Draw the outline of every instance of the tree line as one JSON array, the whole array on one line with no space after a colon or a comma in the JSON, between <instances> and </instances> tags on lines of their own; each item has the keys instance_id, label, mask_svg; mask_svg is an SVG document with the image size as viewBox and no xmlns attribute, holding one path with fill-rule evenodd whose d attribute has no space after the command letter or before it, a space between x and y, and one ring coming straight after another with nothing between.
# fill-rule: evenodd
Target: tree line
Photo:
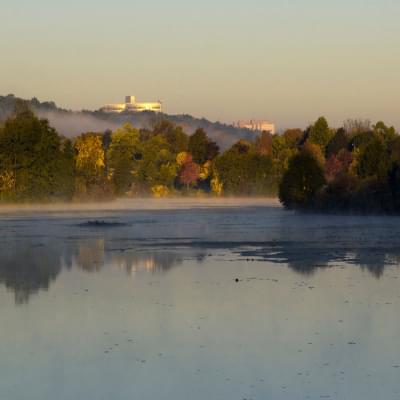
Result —
<instances>
[{"instance_id":1,"label":"tree line","mask_svg":"<svg viewBox=\"0 0 400 400\"><path fill-rule=\"evenodd\" d=\"M272 136L264 134L254 142L240 140L225 152L221 152L216 142L211 139L202 128L189 135L179 126L165 120L159 121L150 129L137 129L129 123L112 132L86 132L72 139L61 136L45 119L39 119L25 102L17 102L14 113L0 127L0 201L7 202L105 200L123 196L162 196L207 194L218 195L277 195L279 169L275 165L272 154Z\"/></svg>"},{"instance_id":2,"label":"tree line","mask_svg":"<svg viewBox=\"0 0 400 400\"><path fill-rule=\"evenodd\" d=\"M382 121L372 125L367 121L349 120L339 129L331 128L323 116L305 130L289 129L279 136L263 132L251 141L240 139L222 153L216 142L211 139L202 128L189 135L179 126L165 120L158 121L151 129L137 129L129 123L112 132L87 132L73 138L62 137L45 119L39 119L24 102L17 102L14 113L0 127L0 202L109 200L115 197L195 195L278 196L286 208L299 210L376 212L395 213L400 212L400 137L393 127L388 127Z\"/></svg>"},{"instance_id":3,"label":"tree line","mask_svg":"<svg viewBox=\"0 0 400 400\"><path fill-rule=\"evenodd\" d=\"M347 120L339 130L330 128L325 118L321 117L303 133L299 139L296 153L290 159L287 168L283 174L279 190L279 198L286 208L306 211L376 213L384 213L395 214L400 212L400 136L393 127L386 126L384 122L380 121L373 125L368 121L358 120Z\"/></svg>"}]
</instances>

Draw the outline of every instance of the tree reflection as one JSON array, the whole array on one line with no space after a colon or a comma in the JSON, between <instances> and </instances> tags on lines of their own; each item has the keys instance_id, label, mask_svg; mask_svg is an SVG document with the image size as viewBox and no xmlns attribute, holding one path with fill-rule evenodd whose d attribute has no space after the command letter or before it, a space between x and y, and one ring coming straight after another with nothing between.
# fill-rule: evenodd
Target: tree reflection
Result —
<instances>
[{"instance_id":1,"label":"tree reflection","mask_svg":"<svg viewBox=\"0 0 400 400\"><path fill-rule=\"evenodd\" d=\"M47 290L52 282L56 279L62 267L63 246L60 247L60 243L54 242L43 244L27 239L19 240L8 240L0 242L0 281L7 288L14 292L16 304L22 304L27 302L32 294L36 293L40 290Z\"/></svg>"},{"instance_id":2,"label":"tree reflection","mask_svg":"<svg viewBox=\"0 0 400 400\"><path fill-rule=\"evenodd\" d=\"M337 265L349 264L358 266L362 269L367 271L376 278L380 278L384 274L385 266L390 265L399 264L400 258L400 248L395 247L391 248L379 248L361 247L351 249L345 246L341 247L331 247L325 243L318 243L311 245L307 242L275 242L259 247L253 249L240 252L241 256L248 258L253 257L267 261L280 264L286 264L294 271L302 275L312 275L319 269L328 268Z\"/></svg>"},{"instance_id":3,"label":"tree reflection","mask_svg":"<svg viewBox=\"0 0 400 400\"><path fill-rule=\"evenodd\" d=\"M75 267L89 273L98 272L106 265L116 266L122 268L131 274L143 271L154 273L166 272L183 261L182 255L178 252L136 248L121 249L117 251L110 249L105 238L64 240L53 238L40 239L19 237L0 241L0 283L10 290L14 292L16 305L20 305L28 302L31 296L42 290L46 292L64 267L68 269Z\"/></svg>"},{"instance_id":4,"label":"tree reflection","mask_svg":"<svg viewBox=\"0 0 400 400\"><path fill-rule=\"evenodd\" d=\"M89 272L96 272L100 270L104 264L105 244L104 238L101 238L93 240L85 240L81 241L76 244L76 248L74 260L77 265L83 270Z\"/></svg>"},{"instance_id":5,"label":"tree reflection","mask_svg":"<svg viewBox=\"0 0 400 400\"><path fill-rule=\"evenodd\" d=\"M130 274L134 274L139 271L144 271L154 273L159 273L168 271L172 268L181 264L183 261L181 254L177 252L168 252L162 251L160 252L155 250L151 251L147 250L140 250L126 253L114 254L112 258L112 262L128 272Z\"/></svg>"},{"instance_id":6,"label":"tree reflection","mask_svg":"<svg viewBox=\"0 0 400 400\"><path fill-rule=\"evenodd\" d=\"M20 237L3 238L0 242L0 283L15 293L15 304L27 303L32 295L42 290L46 291L55 280L63 268L70 269L74 267L89 273L98 272L105 266L118 267L131 275L147 273L165 273L188 258L200 262L204 260L210 246L209 242L184 243L159 244L150 242L145 244L141 241L123 241L123 246L111 237L99 236L95 238L79 237L67 239L52 237ZM399 264L400 256L400 248L394 246L390 247L361 245L357 248L351 248L347 245L327 242L273 241L250 245L239 242L219 242L210 247L217 249L234 250L244 258L256 258L278 264L286 264L295 272L304 275L312 275L316 270L338 265L357 265L378 279L382 276L385 266Z\"/></svg>"}]
</instances>

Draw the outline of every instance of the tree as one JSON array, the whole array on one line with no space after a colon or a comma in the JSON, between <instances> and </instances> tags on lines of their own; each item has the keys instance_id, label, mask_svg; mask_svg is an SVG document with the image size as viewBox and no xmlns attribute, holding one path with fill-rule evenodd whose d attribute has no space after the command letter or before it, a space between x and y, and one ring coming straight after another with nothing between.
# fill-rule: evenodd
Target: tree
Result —
<instances>
[{"instance_id":1,"label":"tree","mask_svg":"<svg viewBox=\"0 0 400 400\"><path fill-rule=\"evenodd\" d=\"M66 138L61 138L61 153L58 162L59 181L60 183L56 196L62 199L66 200L70 200L73 198L75 187L74 152L74 148L71 140Z\"/></svg>"},{"instance_id":2,"label":"tree","mask_svg":"<svg viewBox=\"0 0 400 400\"><path fill-rule=\"evenodd\" d=\"M371 123L369 120L355 119L349 119L344 122L343 127L347 135L352 136L371 131Z\"/></svg>"},{"instance_id":3,"label":"tree","mask_svg":"<svg viewBox=\"0 0 400 400\"><path fill-rule=\"evenodd\" d=\"M208 152L208 139L206 134L203 129L199 128L191 135L189 139L188 150L192 155L193 161L199 164L203 164L207 160Z\"/></svg>"},{"instance_id":4,"label":"tree","mask_svg":"<svg viewBox=\"0 0 400 400\"><path fill-rule=\"evenodd\" d=\"M173 123L167 120L162 120L154 126L153 133L152 131L153 136L160 135L164 137L170 147L170 151L176 154L180 152L188 150L188 143L189 139L187 134L183 131L182 127L174 125Z\"/></svg>"},{"instance_id":5,"label":"tree","mask_svg":"<svg viewBox=\"0 0 400 400\"><path fill-rule=\"evenodd\" d=\"M348 146L349 150L353 151L363 147L367 145L369 141L373 139L375 134L371 131L367 131L365 132L361 132L356 134L352 136Z\"/></svg>"},{"instance_id":6,"label":"tree","mask_svg":"<svg viewBox=\"0 0 400 400\"><path fill-rule=\"evenodd\" d=\"M284 174L279 189L279 197L284 206L289 209L294 209L298 208L303 209L311 207L313 203L317 191L324 186L326 182L324 177L324 173L320 164L309 151L303 151L293 157L289 162L289 166L287 170Z\"/></svg>"},{"instance_id":7,"label":"tree","mask_svg":"<svg viewBox=\"0 0 400 400\"><path fill-rule=\"evenodd\" d=\"M133 181L136 191L147 193L151 191L151 188L157 185L162 185L170 188L173 186L177 173L177 168L176 155L170 151L170 146L163 135L156 135L145 141L140 143L139 149L135 156L137 162L135 163L133 173Z\"/></svg>"},{"instance_id":8,"label":"tree","mask_svg":"<svg viewBox=\"0 0 400 400\"><path fill-rule=\"evenodd\" d=\"M200 168L198 164L197 164L193 161L191 156L188 156L184 162L181 168L181 170L179 174L179 179L182 184L186 186L187 190L190 186L194 186L199 178Z\"/></svg>"},{"instance_id":9,"label":"tree","mask_svg":"<svg viewBox=\"0 0 400 400\"><path fill-rule=\"evenodd\" d=\"M263 156L254 151L250 145L244 141L240 141L232 146L232 147L214 160L214 167L213 171L214 175L218 177L218 182L222 184L225 193L239 195L266 195L274 193L275 189L276 191L272 158L271 156Z\"/></svg>"},{"instance_id":10,"label":"tree","mask_svg":"<svg viewBox=\"0 0 400 400\"><path fill-rule=\"evenodd\" d=\"M271 133L264 131L263 131L260 136L257 137L256 142L256 148L258 153L262 155L271 155L272 153L272 137Z\"/></svg>"},{"instance_id":11,"label":"tree","mask_svg":"<svg viewBox=\"0 0 400 400\"><path fill-rule=\"evenodd\" d=\"M357 163L357 173L359 177L364 178L371 177L375 176L381 179L385 179L387 174L389 157L386 153L386 148L383 139L375 134L365 145L361 147L358 154Z\"/></svg>"},{"instance_id":12,"label":"tree","mask_svg":"<svg viewBox=\"0 0 400 400\"><path fill-rule=\"evenodd\" d=\"M291 158L298 152L299 144L303 135L299 129L298 135L300 136L290 134L286 135L286 133L282 135L274 135L272 138L272 152L275 175L275 180L280 181L282 176L284 172L288 167L288 163Z\"/></svg>"},{"instance_id":13,"label":"tree","mask_svg":"<svg viewBox=\"0 0 400 400\"><path fill-rule=\"evenodd\" d=\"M303 146L303 151L308 152L312 155L315 160L319 163L322 168L325 164L325 159L324 154L320 146L310 142L306 142Z\"/></svg>"},{"instance_id":14,"label":"tree","mask_svg":"<svg viewBox=\"0 0 400 400\"><path fill-rule=\"evenodd\" d=\"M339 128L336 132L327 145L325 154L327 159L329 159L332 155L336 154L337 155L340 151L340 150L348 148L349 138L344 128Z\"/></svg>"},{"instance_id":15,"label":"tree","mask_svg":"<svg viewBox=\"0 0 400 400\"><path fill-rule=\"evenodd\" d=\"M325 167L325 177L328 183L334 180L339 174L343 169L343 165L342 163L336 155L337 154L332 154L330 158L327 161Z\"/></svg>"},{"instance_id":16,"label":"tree","mask_svg":"<svg viewBox=\"0 0 400 400\"><path fill-rule=\"evenodd\" d=\"M393 207L394 211L398 213L400 212L400 165L397 163L392 163L391 167L388 174L388 181L389 189L391 194Z\"/></svg>"},{"instance_id":17,"label":"tree","mask_svg":"<svg viewBox=\"0 0 400 400\"><path fill-rule=\"evenodd\" d=\"M76 156L75 160L77 173L84 177L88 183L97 183L103 175L105 163L105 156L102 144L102 138L101 134L89 132L81 135L76 139L75 144Z\"/></svg>"},{"instance_id":18,"label":"tree","mask_svg":"<svg viewBox=\"0 0 400 400\"><path fill-rule=\"evenodd\" d=\"M2 199L11 201L48 200L63 194L65 181L62 180L66 160L63 152L61 139L54 128L50 127L47 120L39 120L25 103L17 103L14 115L7 120L0 132L0 179L2 188L0 195Z\"/></svg>"},{"instance_id":19,"label":"tree","mask_svg":"<svg viewBox=\"0 0 400 400\"><path fill-rule=\"evenodd\" d=\"M320 117L314 124L310 126L309 131L308 140L312 143L317 145L324 151L328 143L332 136L332 133L330 129L327 121L324 117Z\"/></svg>"},{"instance_id":20,"label":"tree","mask_svg":"<svg viewBox=\"0 0 400 400\"><path fill-rule=\"evenodd\" d=\"M189 137L189 141L188 148L193 157L193 161L199 164L203 164L207 161L212 160L219 154L219 147L216 142L211 140L203 129L199 128Z\"/></svg>"},{"instance_id":21,"label":"tree","mask_svg":"<svg viewBox=\"0 0 400 400\"><path fill-rule=\"evenodd\" d=\"M347 173L351 164L353 160L353 156L351 152L346 149L341 149L337 155L338 160L341 162L342 166L342 172L346 172Z\"/></svg>"},{"instance_id":22,"label":"tree","mask_svg":"<svg viewBox=\"0 0 400 400\"><path fill-rule=\"evenodd\" d=\"M292 129L287 129L282 135L287 146L291 148L294 148L298 146L304 135L302 130L297 128L290 128Z\"/></svg>"},{"instance_id":23,"label":"tree","mask_svg":"<svg viewBox=\"0 0 400 400\"><path fill-rule=\"evenodd\" d=\"M396 132L394 126L390 127L386 126L384 122L380 121L378 121L373 127L374 132L382 137L386 141L394 140L396 136Z\"/></svg>"},{"instance_id":24,"label":"tree","mask_svg":"<svg viewBox=\"0 0 400 400\"><path fill-rule=\"evenodd\" d=\"M241 139L240 140L233 144L230 150L229 151L234 153L241 154L246 154L252 151L253 149L253 144L245 140Z\"/></svg>"},{"instance_id":25,"label":"tree","mask_svg":"<svg viewBox=\"0 0 400 400\"><path fill-rule=\"evenodd\" d=\"M134 180L133 171L137 162L135 155L140 151L139 132L129 123L117 130L112 134L108 152L107 153L107 158L110 171L111 179L114 185L117 196L125 193L130 189Z\"/></svg>"},{"instance_id":26,"label":"tree","mask_svg":"<svg viewBox=\"0 0 400 400\"><path fill-rule=\"evenodd\" d=\"M106 195L110 188L106 187L105 164L105 155L102 140L102 134L90 132L80 135L75 142L75 160L76 182L76 190L77 194L92 197L100 196Z\"/></svg>"},{"instance_id":27,"label":"tree","mask_svg":"<svg viewBox=\"0 0 400 400\"><path fill-rule=\"evenodd\" d=\"M217 143L209 138L208 137L207 150L206 160L209 161L210 161L217 157L220 151L220 149Z\"/></svg>"}]
</instances>

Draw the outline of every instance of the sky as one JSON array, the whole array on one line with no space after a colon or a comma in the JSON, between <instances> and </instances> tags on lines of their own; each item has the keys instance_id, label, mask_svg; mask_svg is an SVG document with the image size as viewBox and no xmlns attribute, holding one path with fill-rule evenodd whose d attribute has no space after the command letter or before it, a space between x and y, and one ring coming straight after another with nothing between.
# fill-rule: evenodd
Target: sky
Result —
<instances>
[{"instance_id":1,"label":"sky","mask_svg":"<svg viewBox=\"0 0 400 400\"><path fill-rule=\"evenodd\" d=\"M55 101L59 106L70 109L96 109L107 103L123 102L125 95L135 95L139 101L162 100L165 112L172 114L184 113L229 123L237 120L254 118L272 120L280 128L305 127L321 115L325 115L333 126L338 126L348 118L364 118L373 121L382 120L400 129L400 0L394 0L186 0L107 0L0 0L0 96L12 93L21 97Z\"/></svg>"}]
</instances>

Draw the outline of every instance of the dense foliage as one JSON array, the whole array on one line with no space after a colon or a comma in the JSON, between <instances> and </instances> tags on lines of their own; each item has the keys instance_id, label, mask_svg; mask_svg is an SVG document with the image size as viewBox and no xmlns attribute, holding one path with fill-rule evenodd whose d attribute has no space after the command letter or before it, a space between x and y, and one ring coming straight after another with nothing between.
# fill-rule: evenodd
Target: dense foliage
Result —
<instances>
[{"instance_id":1,"label":"dense foliage","mask_svg":"<svg viewBox=\"0 0 400 400\"><path fill-rule=\"evenodd\" d=\"M310 151L304 150L291 158L289 162L289 166L283 177L280 187L280 197L282 202L286 208L306 208L312 201L317 191L326 183L323 170L321 165Z\"/></svg>"},{"instance_id":2,"label":"dense foliage","mask_svg":"<svg viewBox=\"0 0 400 400\"><path fill-rule=\"evenodd\" d=\"M73 160L73 154L71 142L58 136L57 132L49 126L47 121L37 119L30 110L22 107L15 118L9 118L0 130L0 199L4 201L20 201L41 200L57 198L68 198L72 195L73 170L72 166Z\"/></svg>"},{"instance_id":3,"label":"dense foliage","mask_svg":"<svg viewBox=\"0 0 400 400\"><path fill-rule=\"evenodd\" d=\"M265 131L251 140L240 140L221 153L217 144L200 127L191 136L184 132L183 128L165 120L156 121L151 129L137 129L128 123L113 131L83 133L72 139L63 138L45 119L39 119L26 104L17 102L13 115L0 126L0 201L7 202L90 200L109 199L122 196L217 195L236 195L279 196L286 208L304 210L377 212L398 213L400 209L400 137L392 127L388 127L382 122L372 125L365 121L348 121L339 129L330 128L325 118L321 117L303 132L299 129L290 129L279 135L271 135Z\"/></svg>"},{"instance_id":4,"label":"dense foliage","mask_svg":"<svg viewBox=\"0 0 400 400\"><path fill-rule=\"evenodd\" d=\"M400 137L393 127L388 127L381 121L373 125L366 121L349 120L340 128L336 130L330 128L323 116L313 125L307 129L298 145L297 153L290 160L280 185L279 195L282 202L287 208L329 212L391 213L400 213Z\"/></svg>"},{"instance_id":5,"label":"dense foliage","mask_svg":"<svg viewBox=\"0 0 400 400\"><path fill-rule=\"evenodd\" d=\"M272 136L265 133L253 142L239 141L221 155L219 146L200 127L191 135L186 134L181 127L165 120L158 121L151 129L136 129L129 122L112 132L85 132L71 140L61 137L44 119L40 119L23 103L18 103L15 112L0 128L0 199L6 202L27 201L78 200L98 200L121 196L151 196L215 194L248 195L276 195L279 179L280 161L274 161Z\"/></svg>"}]
</instances>

